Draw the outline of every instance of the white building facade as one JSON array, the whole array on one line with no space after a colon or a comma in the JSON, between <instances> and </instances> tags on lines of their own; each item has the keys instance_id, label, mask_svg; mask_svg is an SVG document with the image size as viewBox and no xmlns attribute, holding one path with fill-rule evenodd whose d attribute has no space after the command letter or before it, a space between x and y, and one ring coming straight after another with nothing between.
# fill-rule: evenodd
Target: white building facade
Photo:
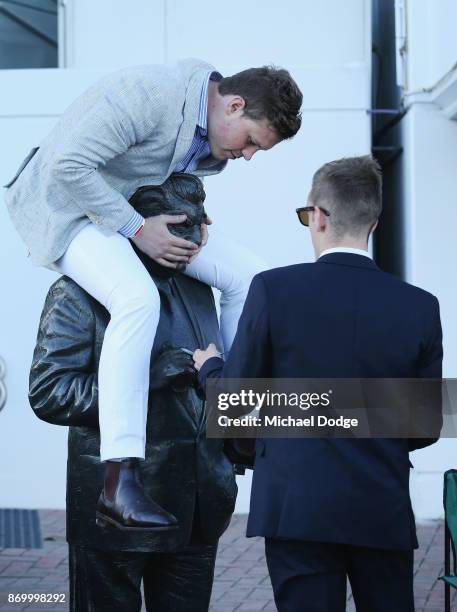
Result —
<instances>
[{"instance_id":1,"label":"white building facade","mask_svg":"<svg viewBox=\"0 0 457 612\"><path fill-rule=\"evenodd\" d=\"M209 0L188 3L181 0L131 0L127 3L116 0L48 0L56 6L58 26L56 68L17 68L0 70L0 183L5 184L30 148L38 145L73 99L101 75L127 65L172 62L185 57L199 57L212 63L225 76L251 66L273 63L288 68L304 93L302 130L292 141L283 143L266 154L261 152L248 163L241 160L231 163L221 175L206 180L207 211L219 227L276 266L313 260L311 244L305 229L296 222L295 208L304 204L313 172L324 162L344 156L367 154L371 149L371 82L372 8L370 0L288 0L280 5L274 0L218 8ZM2 236L0 247L2 298L0 302L0 353L6 364L7 403L0 413L0 507L57 508L65 507L66 428L48 425L36 419L27 401L28 375L42 304L54 274L32 266L3 205L0 209ZM411 174L418 172L426 183L425 160L416 166L423 153L418 139L428 139L423 117L428 111L434 127L433 140L444 146L438 135L438 124L449 139L457 138L456 124L438 109L435 102L419 103L410 95L411 110L403 117L405 138L410 134L411 142L405 143L405 214L411 222L405 243L408 280L432 290L442 301L447 356L446 371L450 376L457 360L451 338L452 306L457 303L452 294L450 248L445 262L445 232L451 233L456 213L450 205L452 184L448 187L447 217L439 234L440 219L429 206L436 200L430 183L414 186ZM440 472L450 465L453 441L444 441L439 447L417 452L413 491L419 517L439 516L441 510L435 503ZM414 90L437 75L445 63L437 60L425 75L408 63ZM239 478L238 512L248 511L250 476ZM450 155L441 171L452 182ZM451 11L453 2L429 1ZM435 271L443 273L449 267L446 286Z\"/></svg>"},{"instance_id":2,"label":"white building facade","mask_svg":"<svg viewBox=\"0 0 457 612\"><path fill-rule=\"evenodd\" d=\"M455 231L457 226L457 38L455 34L457 19L457 3L452 0L396 0L397 80L406 113L399 125L403 154L399 166L400 180L398 186L403 228L403 265L405 280L428 290L438 297L441 310L444 349L443 376L447 378L457 378L457 299ZM443 471L456 467L457 443L455 437L439 440L436 445L413 453L411 458L415 468L412 472L411 487L416 515L420 518L434 518L443 514L442 505Z\"/></svg>"}]
</instances>

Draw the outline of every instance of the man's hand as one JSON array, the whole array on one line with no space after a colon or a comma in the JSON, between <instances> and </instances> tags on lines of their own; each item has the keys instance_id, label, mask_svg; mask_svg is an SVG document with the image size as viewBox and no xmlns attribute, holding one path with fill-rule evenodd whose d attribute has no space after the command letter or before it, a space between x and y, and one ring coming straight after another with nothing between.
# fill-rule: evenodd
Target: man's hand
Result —
<instances>
[{"instance_id":1,"label":"man's hand","mask_svg":"<svg viewBox=\"0 0 457 612\"><path fill-rule=\"evenodd\" d=\"M209 358L214 357L221 357L221 352L220 354L215 345L212 343L204 350L197 349L193 354L194 366L197 371L199 371L203 365Z\"/></svg>"},{"instance_id":2,"label":"man's hand","mask_svg":"<svg viewBox=\"0 0 457 612\"><path fill-rule=\"evenodd\" d=\"M207 244L208 240L208 232L207 225L211 225L212 224L212 220L207 216L205 220L201 225L201 238L202 236L201 244L197 251L193 253L189 261L190 264L193 261L200 251L202 247L203 247Z\"/></svg>"},{"instance_id":3,"label":"man's hand","mask_svg":"<svg viewBox=\"0 0 457 612\"><path fill-rule=\"evenodd\" d=\"M142 230L138 236L131 239L139 249L161 265L170 268L176 268L183 263L188 264L192 256L198 252L198 246L194 243L175 236L168 229L167 224L178 224L183 223L186 219L186 215L165 215L163 214L145 219L145 224Z\"/></svg>"}]
</instances>

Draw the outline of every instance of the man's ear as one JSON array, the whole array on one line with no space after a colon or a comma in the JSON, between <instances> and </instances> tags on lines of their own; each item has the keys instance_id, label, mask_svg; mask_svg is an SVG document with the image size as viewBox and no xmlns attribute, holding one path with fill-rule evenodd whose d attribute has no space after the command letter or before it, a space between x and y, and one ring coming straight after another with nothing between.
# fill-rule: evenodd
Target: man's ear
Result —
<instances>
[{"instance_id":1,"label":"man's ear","mask_svg":"<svg viewBox=\"0 0 457 612\"><path fill-rule=\"evenodd\" d=\"M244 111L244 109L246 105L244 98L240 96L236 95L237 96L232 96L227 102L226 108L226 112L227 114L231 114L238 111Z\"/></svg>"},{"instance_id":2,"label":"man's ear","mask_svg":"<svg viewBox=\"0 0 457 612\"><path fill-rule=\"evenodd\" d=\"M323 232L327 229L328 220L327 216L324 214L320 208L316 207L313 213L315 215L316 231L319 232Z\"/></svg>"}]
</instances>

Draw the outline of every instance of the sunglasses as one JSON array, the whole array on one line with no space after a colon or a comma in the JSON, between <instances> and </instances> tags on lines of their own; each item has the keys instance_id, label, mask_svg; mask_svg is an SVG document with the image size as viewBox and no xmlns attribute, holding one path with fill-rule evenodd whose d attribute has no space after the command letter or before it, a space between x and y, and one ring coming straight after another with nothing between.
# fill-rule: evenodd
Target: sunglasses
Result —
<instances>
[{"instance_id":1,"label":"sunglasses","mask_svg":"<svg viewBox=\"0 0 457 612\"><path fill-rule=\"evenodd\" d=\"M301 224L307 227L309 226L309 213L314 211L318 208L320 210L328 217L330 216L330 212L325 209L321 207L311 206L307 206L305 207L301 207L296 209L297 216Z\"/></svg>"}]
</instances>

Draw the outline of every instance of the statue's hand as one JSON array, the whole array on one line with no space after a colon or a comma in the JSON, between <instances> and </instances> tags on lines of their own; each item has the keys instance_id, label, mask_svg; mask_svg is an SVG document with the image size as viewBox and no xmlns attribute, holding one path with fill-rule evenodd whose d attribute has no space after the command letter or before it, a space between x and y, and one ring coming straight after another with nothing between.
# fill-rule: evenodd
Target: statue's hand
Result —
<instances>
[{"instance_id":1,"label":"statue's hand","mask_svg":"<svg viewBox=\"0 0 457 612\"><path fill-rule=\"evenodd\" d=\"M156 357L151 365L150 384L150 389L154 390L163 388L169 386L177 386L181 387L193 385L196 381L196 371L193 364L192 356L178 348L173 348L169 345L165 345L161 353Z\"/></svg>"}]
</instances>

